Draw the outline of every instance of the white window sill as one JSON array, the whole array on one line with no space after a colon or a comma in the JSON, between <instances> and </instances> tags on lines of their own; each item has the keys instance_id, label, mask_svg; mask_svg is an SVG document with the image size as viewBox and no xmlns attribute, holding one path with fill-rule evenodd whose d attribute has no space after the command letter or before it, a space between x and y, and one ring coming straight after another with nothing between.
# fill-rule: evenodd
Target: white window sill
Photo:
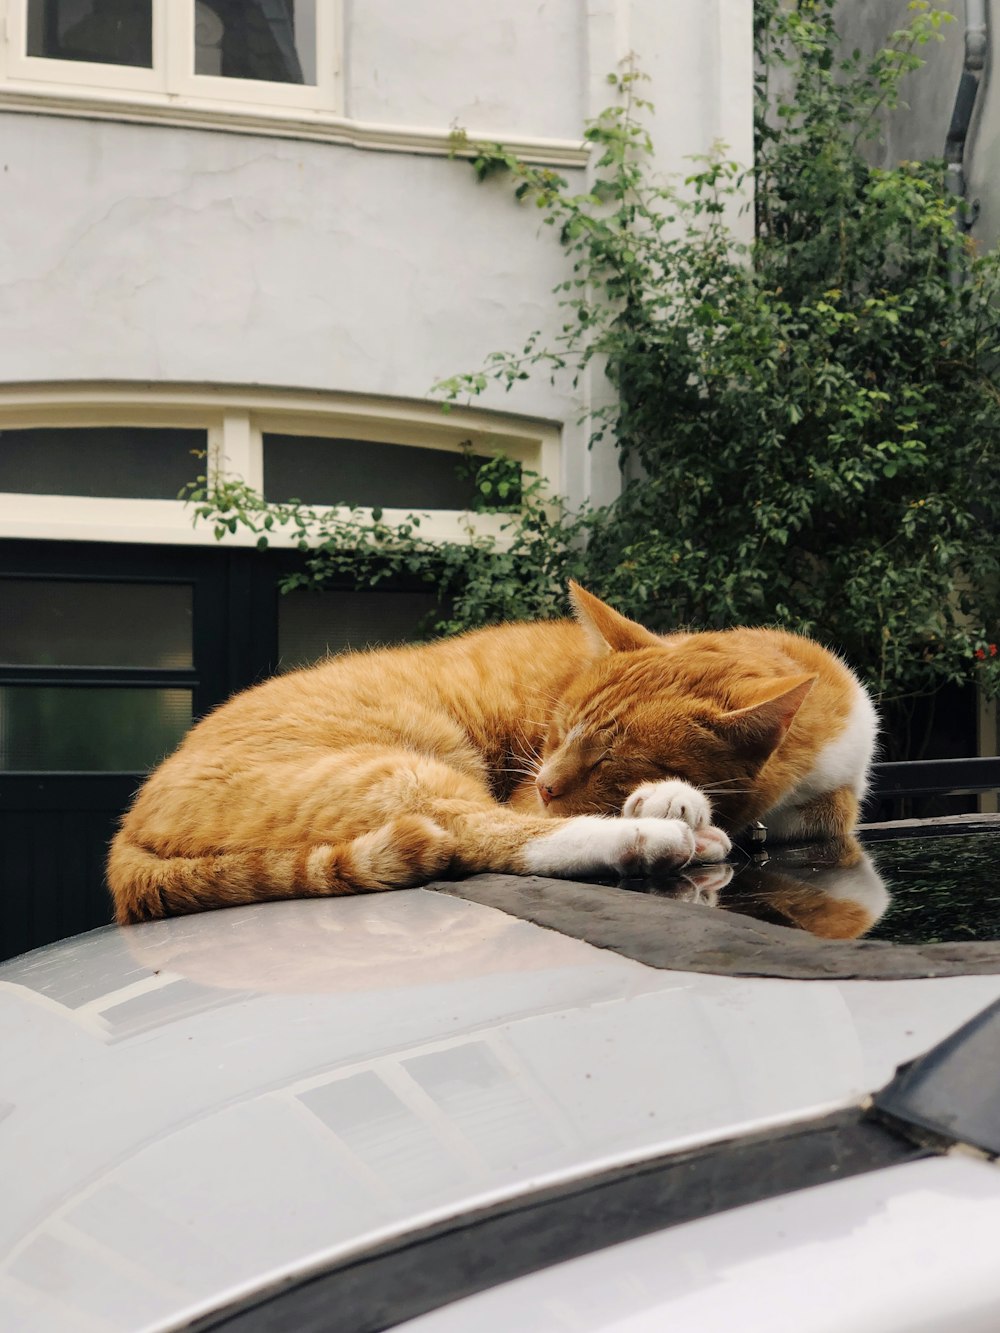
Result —
<instances>
[{"instance_id":1,"label":"white window sill","mask_svg":"<svg viewBox=\"0 0 1000 1333\"><path fill-rule=\"evenodd\" d=\"M213 523L195 519L194 508L178 501L101 498L0 493L0 539L97 540L118 543L255 547L258 535L241 528L216 542ZM390 527L404 522L412 512L422 513L421 536L432 542L468 542L471 536L494 536L501 550L508 545L501 527L508 521L503 515L482 515L446 510L431 511L384 509L381 520ZM294 549L298 542L292 534L276 528L267 534L272 549Z\"/></svg>"},{"instance_id":2,"label":"white window sill","mask_svg":"<svg viewBox=\"0 0 1000 1333\"><path fill-rule=\"evenodd\" d=\"M325 142L382 151L441 156L474 156L475 148L458 145L454 129L407 126L355 121L320 110L223 103L172 94L100 89L65 89L49 85L8 82L0 88L0 109L23 112L174 126ZM584 141L520 135L501 135L463 127L464 138L469 144L501 142L527 162L556 167L584 167L588 161L589 147Z\"/></svg>"}]
</instances>

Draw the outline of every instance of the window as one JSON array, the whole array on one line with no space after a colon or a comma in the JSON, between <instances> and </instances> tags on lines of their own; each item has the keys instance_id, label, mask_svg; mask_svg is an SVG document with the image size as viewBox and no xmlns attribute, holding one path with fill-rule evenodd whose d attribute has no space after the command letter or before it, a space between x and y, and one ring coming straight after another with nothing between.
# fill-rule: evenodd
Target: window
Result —
<instances>
[{"instance_id":1,"label":"window","mask_svg":"<svg viewBox=\"0 0 1000 1333\"><path fill-rule=\"evenodd\" d=\"M0 666L115 667L173 670L193 668L192 647L193 598L191 584L14 578L0 578Z\"/></svg>"},{"instance_id":2,"label":"window","mask_svg":"<svg viewBox=\"0 0 1000 1333\"><path fill-rule=\"evenodd\" d=\"M446 11L426 16L418 3L395 5L412 12L402 26L392 4L347 6L344 0L0 0L0 105L29 113L66 111L85 117L199 126L400 151L448 155L455 151L451 111L426 98L426 90L435 88L441 55L433 30L442 24L452 38ZM504 65L495 65L486 94L476 93L478 73L470 66L460 81L459 103L484 111L485 123L465 126L473 139L498 137L529 161L556 167L587 167L590 147L578 138L541 136L514 128L531 121L522 96L506 110ZM567 34L575 30L573 0L559 0L560 19L554 17L540 61L530 65L540 79L551 66L565 67ZM421 78L425 91L385 97L395 64L422 60L410 32L415 29L436 54ZM524 71L516 50L506 41L500 43L515 75ZM349 80L344 67L349 46L359 65ZM467 31L456 49L473 50L476 38ZM494 85L502 94L499 102L489 94Z\"/></svg>"},{"instance_id":3,"label":"window","mask_svg":"<svg viewBox=\"0 0 1000 1333\"><path fill-rule=\"evenodd\" d=\"M381 588L372 590L332 590L320 592L298 589L282 595L277 604L279 669L287 671L348 650L361 650L378 646L391 646L416 640L442 610L433 593Z\"/></svg>"},{"instance_id":4,"label":"window","mask_svg":"<svg viewBox=\"0 0 1000 1333\"><path fill-rule=\"evenodd\" d=\"M195 677L193 651L193 587L192 583L0 576L0 771L142 771L174 747L191 723Z\"/></svg>"},{"instance_id":5,"label":"window","mask_svg":"<svg viewBox=\"0 0 1000 1333\"><path fill-rule=\"evenodd\" d=\"M192 723L192 695L190 689L30 685L0 685L0 771L146 771L174 749Z\"/></svg>"},{"instance_id":6,"label":"window","mask_svg":"<svg viewBox=\"0 0 1000 1333\"><path fill-rule=\"evenodd\" d=\"M13 493L176 500L179 490L199 472L198 454L206 452L206 431L111 426L98 428L44 428L0 430L0 491Z\"/></svg>"},{"instance_id":7,"label":"window","mask_svg":"<svg viewBox=\"0 0 1000 1333\"><path fill-rule=\"evenodd\" d=\"M195 0L195 74L199 75L315 86L317 79L316 42L316 0L217 0Z\"/></svg>"},{"instance_id":8,"label":"window","mask_svg":"<svg viewBox=\"0 0 1000 1333\"><path fill-rule=\"evenodd\" d=\"M316 437L263 433L263 492L266 498L280 503L296 499L310 505L353 504L368 507L460 510L471 508L475 495L473 467L489 460L483 456L470 456L467 461L462 456L435 449L379 441Z\"/></svg>"},{"instance_id":9,"label":"window","mask_svg":"<svg viewBox=\"0 0 1000 1333\"><path fill-rule=\"evenodd\" d=\"M50 93L101 88L118 95L159 99L164 105L179 98L206 103L243 103L337 113L338 108L336 34L338 0L5 0L8 13L8 85L48 87Z\"/></svg>"},{"instance_id":10,"label":"window","mask_svg":"<svg viewBox=\"0 0 1000 1333\"><path fill-rule=\"evenodd\" d=\"M560 449L557 427L457 408L446 415L436 406L344 395L186 386L73 386L0 386L0 538L59 539L215 546L214 531L177 497L187 484L210 469L214 475L241 479L273 501L297 499L316 507L344 504L382 509L388 522L402 521L413 511L426 516L420 531L431 540L465 540L470 526L504 539L503 515L468 515L473 489L470 465L501 452L559 487ZM256 545L254 534L240 529L226 539L226 545ZM273 546L295 545L291 533L274 532Z\"/></svg>"},{"instance_id":11,"label":"window","mask_svg":"<svg viewBox=\"0 0 1000 1333\"><path fill-rule=\"evenodd\" d=\"M153 64L152 4L130 0L48 0L28 0L27 21L27 55L34 57L150 68Z\"/></svg>"}]
</instances>

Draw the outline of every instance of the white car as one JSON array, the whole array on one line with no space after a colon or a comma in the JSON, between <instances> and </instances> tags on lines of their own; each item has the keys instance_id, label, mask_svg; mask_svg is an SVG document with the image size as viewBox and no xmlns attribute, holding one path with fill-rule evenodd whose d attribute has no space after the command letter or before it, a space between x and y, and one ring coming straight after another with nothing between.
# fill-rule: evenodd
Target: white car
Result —
<instances>
[{"instance_id":1,"label":"white car","mask_svg":"<svg viewBox=\"0 0 1000 1333\"><path fill-rule=\"evenodd\" d=\"M1000 946L826 940L654 892L495 875L422 889L347 899L293 901L96 931L0 965L0 1329L10 1333L314 1330L360 1333L397 1326L425 1333L552 1331L808 1333L998 1333L1000 1317ZM977 865L975 891L997 893L981 872L984 854L1000 861L1000 826L976 835L922 840L919 862ZM845 895L800 860L795 873L811 892ZM689 881L682 899L717 894Z\"/></svg>"}]
</instances>

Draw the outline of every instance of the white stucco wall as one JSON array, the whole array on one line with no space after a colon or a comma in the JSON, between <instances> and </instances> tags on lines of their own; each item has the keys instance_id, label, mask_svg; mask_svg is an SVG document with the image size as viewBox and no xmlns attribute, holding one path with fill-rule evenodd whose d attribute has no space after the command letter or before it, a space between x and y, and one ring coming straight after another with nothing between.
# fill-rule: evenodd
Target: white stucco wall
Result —
<instances>
[{"instance_id":1,"label":"white stucco wall","mask_svg":"<svg viewBox=\"0 0 1000 1333\"><path fill-rule=\"evenodd\" d=\"M941 38L918 49L918 53L925 65L904 80L903 102L895 111L880 117L880 137L873 145L873 155L880 166L892 167L902 160L922 160L942 158L963 62L963 0L935 0L934 7L952 13L954 19L941 29ZM854 0L840 0L837 11L837 21L845 52L859 47L867 56L884 46L892 31L906 26L912 18L908 0L867 0L863 5Z\"/></svg>"},{"instance_id":2,"label":"white stucco wall","mask_svg":"<svg viewBox=\"0 0 1000 1333\"><path fill-rule=\"evenodd\" d=\"M980 90L972 130L966 151L966 171L968 183L968 198L979 203L979 214L972 233L982 248L992 248L1000 244L1000 135L996 132L1000 121L1000 4L995 0L989 0L989 67Z\"/></svg>"},{"instance_id":3,"label":"white stucco wall","mask_svg":"<svg viewBox=\"0 0 1000 1333\"><path fill-rule=\"evenodd\" d=\"M422 397L437 377L473 365L517 331L545 321L549 290L562 274L562 258L533 210L514 207L500 183L479 187L466 164L430 156L378 154L315 143L71 119L7 116L3 122L4 246L0 258L0 326L6 379L109 378L220 381ZM522 393L520 410L542 414L567 405L545 385L532 383Z\"/></svg>"},{"instance_id":4,"label":"white stucco wall","mask_svg":"<svg viewBox=\"0 0 1000 1333\"><path fill-rule=\"evenodd\" d=\"M471 4L466 0L421 0L421 4L400 4L398 0L350 0L345 7L345 112L358 120L433 126L454 123L497 135L517 133L577 139L586 114L587 31L582 0L505 0L497 4Z\"/></svg>"},{"instance_id":5,"label":"white stucco wall","mask_svg":"<svg viewBox=\"0 0 1000 1333\"><path fill-rule=\"evenodd\" d=\"M0 383L88 380L223 383L423 398L438 378L478 367L489 351L518 347L535 327L554 333L561 319L551 291L567 270L555 236L532 207L517 207L503 180L478 185L468 165L440 155L380 151L299 139L3 109L0 97ZM605 76L633 51L650 79L643 92L654 101L659 170L675 173L721 138L745 161L751 149L751 0L500 0L489 7L439 0L404 7L390 0L352 0L343 8L343 110L359 120L443 130L457 124L477 133L572 140L612 96ZM481 405L565 424L563 485L577 497L591 490L606 499L617 475L613 454L596 459L585 451L586 425L577 420L600 385L551 384L539 375L507 394L491 390ZM582 190L587 168L562 170Z\"/></svg>"},{"instance_id":6,"label":"white stucco wall","mask_svg":"<svg viewBox=\"0 0 1000 1333\"><path fill-rule=\"evenodd\" d=\"M954 19L942 29L941 40L919 49L926 66L905 80L903 106L881 118L879 140L873 145L873 155L879 165L892 166L904 159L924 160L942 158L963 67L966 6L963 0L935 0L935 7L951 13ZM983 78L965 149L965 166L968 199L979 203L979 215L971 233L983 248L995 246L1000 238L1000 141L995 128L1000 121L1000 80L995 73L1000 67L1000 4L995 0L986 0L990 35L989 66ZM868 0L862 5L855 0L842 0L838 8L838 25L847 50L855 46L872 53L893 29L905 25L910 16L907 0Z\"/></svg>"}]
</instances>

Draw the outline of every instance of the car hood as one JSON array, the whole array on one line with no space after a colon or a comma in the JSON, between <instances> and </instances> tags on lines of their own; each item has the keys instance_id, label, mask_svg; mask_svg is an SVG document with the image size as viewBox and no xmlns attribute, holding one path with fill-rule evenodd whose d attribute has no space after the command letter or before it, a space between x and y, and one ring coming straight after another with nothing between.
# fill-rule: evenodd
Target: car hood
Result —
<instances>
[{"instance_id":1,"label":"car hood","mask_svg":"<svg viewBox=\"0 0 1000 1333\"><path fill-rule=\"evenodd\" d=\"M260 1287L447 1216L602 1169L806 1118L858 1101L1000 993L1000 976L887 982L805 982L660 972L481 905L418 890L349 900L279 903L92 933L0 965L0 1179L0 1326L24 1329L165 1329Z\"/></svg>"}]
</instances>

